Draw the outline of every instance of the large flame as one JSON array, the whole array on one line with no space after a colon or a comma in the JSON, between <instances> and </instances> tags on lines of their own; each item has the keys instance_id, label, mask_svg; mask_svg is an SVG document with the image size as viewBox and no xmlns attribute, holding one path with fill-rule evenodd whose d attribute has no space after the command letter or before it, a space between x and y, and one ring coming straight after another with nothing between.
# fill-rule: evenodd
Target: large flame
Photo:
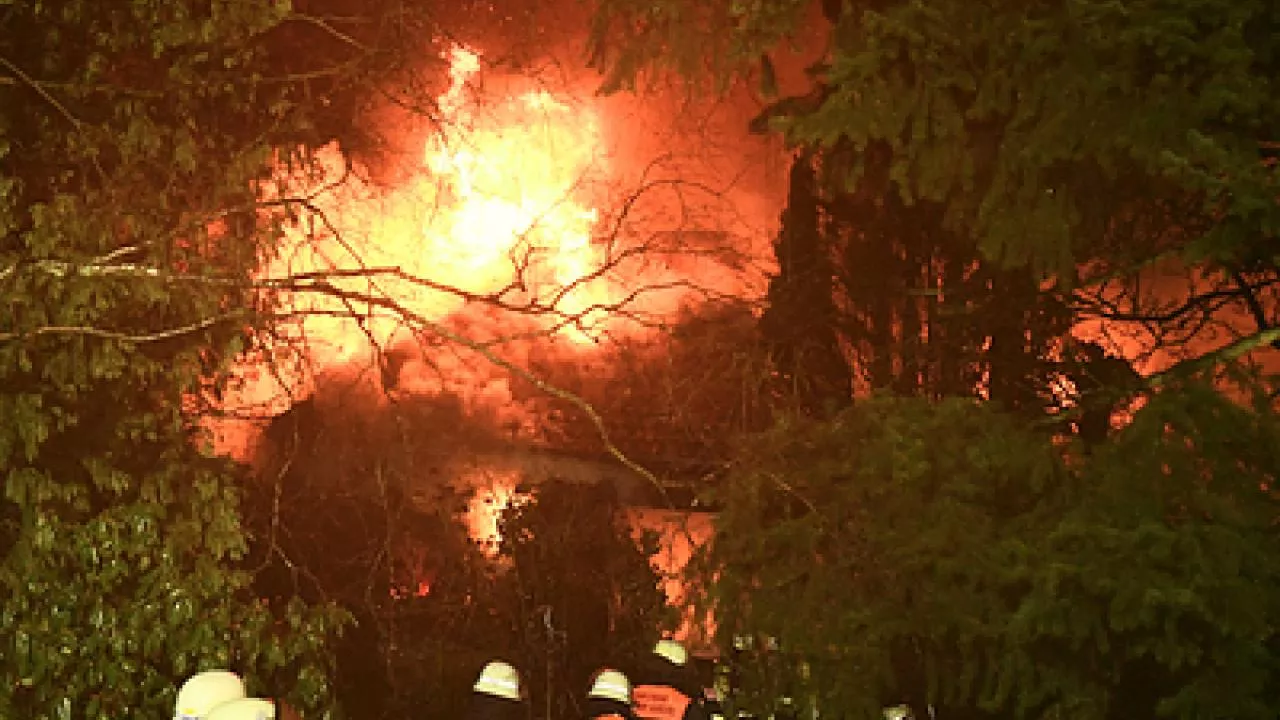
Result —
<instances>
[{"instance_id":1,"label":"large flame","mask_svg":"<svg viewBox=\"0 0 1280 720\"><path fill-rule=\"evenodd\" d=\"M676 137L683 113L638 101L629 110L590 95L571 79L552 87L545 78L493 75L473 50L456 46L447 53L449 83L422 112L401 113L390 123L410 160L393 163L395 182L371 182L368 172L335 147L324 148L306 168L280 167L265 200L294 210L278 252L260 263L259 280L275 288L275 301L285 317L266 351L245 361L222 410L269 419L310 394L325 376L358 377L373 388L386 391L387 353L396 354L395 390L418 394L449 394L492 407L512 407L507 371L494 366L486 352L522 366L534 340L542 357L552 352L576 358L609 338L651 332L699 293L758 293L764 276L738 238L759 232L742 208L760 209L762 199L736 185L742 175L716 162L703 136ZM223 430L219 448L230 455L249 453L242 432Z\"/></svg>"},{"instance_id":2,"label":"large flame","mask_svg":"<svg viewBox=\"0 0 1280 720\"><path fill-rule=\"evenodd\" d=\"M607 171L602 158L598 118L588 110L578 112L545 90L530 90L507 102L487 123L480 123L464 92L469 79L480 70L477 54L459 47L452 50L451 87L438 101L447 121L428 149L427 164L433 176L445 182L444 192L453 200L452 212L434 214L422 229L450 282L477 292L493 292L519 283L529 299L576 317L591 307L609 302L609 292L598 283L582 282L607 261L592 243L592 229L599 215L590 198L591 185ZM417 189L419 197L437 197L428 187Z\"/></svg>"},{"instance_id":3,"label":"large flame","mask_svg":"<svg viewBox=\"0 0 1280 720\"><path fill-rule=\"evenodd\" d=\"M416 174L394 190L381 190L348 174L344 157L334 148L320 154L320 176L288 176L286 184L309 195L310 210L299 224L288 228L284 251L263 266L263 277L287 277L310 272L355 274L328 282L340 291L385 297L427 322L438 322L471 304L523 309L566 338L587 341L604 308L622 292L607 281L609 258L591 239L599 213L595 208L608 168L601 151L599 120L589 108L573 107L544 90L528 90L496 104L479 105L467 87L480 68L477 54L458 47L451 53L450 88L436 100L440 113L439 130L430 136ZM290 308L311 314L298 327L313 363L344 365L371 349L388 347L403 334L404 317L396 310L319 292L288 297Z\"/></svg>"},{"instance_id":4,"label":"large flame","mask_svg":"<svg viewBox=\"0 0 1280 720\"><path fill-rule=\"evenodd\" d=\"M262 262L258 279L277 288L276 302L287 318L265 356L245 360L240 386L226 401L230 413L270 418L312 393L326 376L339 376L376 392L388 393L387 357L409 347L398 366L395 391L428 395L449 394L505 411L514 406L505 372L475 352L474 344L520 365L522 348L533 339L576 357L591 350L602 337L646 331L644 325L631 323L637 310L658 317L675 312L688 294L680 281L694 275L700 285L710 286L717 271L692 252L675 268L670 247L663 249L650 231L671 232L692 215L688 199L673 191L645 217L635 196L618 197L620 183L638 183L635 147L620 162L607 141L627 133L606 128L600 103L523 78L498 78L486 93L480 54L458 46L448 52L449 86L436 97L427 128L407 129L416 149L394 183L374 183L336 147L325 148L307 169L281 168L268 198L301 209L285 228L281 252ZM513 481L507 477L487 491L479 487L468 518L476 539L494 540L496 513L511 500ZM252 457L252 433L226 424L215 430L223 453ZM643 215L651 225L631 246L617 219L624 215L630 223ZM651 182L652 188L675 188L672 183Z\"/></svg>"},{"instance_id":5,"label":"large flame","mask_svg":"<svg viewBox=\"0 0 1280 720\"><path fill-rule=\"evenodd\" d=\"M495 101L482 95L474 82L480 72L480 56L462 47L450 52L450 87L436 99L432 128L401 181L389 189L365 180L336 146L322 149L313 168L280 171L269 200L304 200L296 221L287 225L280 252L261 263L260 281L289 280L276 299L290 320L282 325L268 364L259 357L245 364L240 391L230 404L270 417L313 391L317 377L358 367L373 368L383 352L408 343L446 343L461 336L492 349L515 337L542 336L570 345L591 342L610 318L606 308L623 297L611 246L593 241L610 168L603 151L600 119L594 109L530 84ZM469 398L487 395L499 405L504 393L479 371L480 359L433 352L434 373L413 373L401 387L424 393L452 392Z\"/></svg>"}]
</instances>

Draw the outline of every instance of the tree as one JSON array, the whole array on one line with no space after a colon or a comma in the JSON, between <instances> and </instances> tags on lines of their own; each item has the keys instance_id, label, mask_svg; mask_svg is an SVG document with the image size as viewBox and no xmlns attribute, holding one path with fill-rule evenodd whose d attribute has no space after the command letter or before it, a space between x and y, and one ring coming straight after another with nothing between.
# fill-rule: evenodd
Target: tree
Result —
<instances>
[{"instance_id":1,"label":"tree","mask_svg":"<svg viewBox=\"0 0 1280 720\"><path fill-rule=\"evenodd\" d=\"M761 331L783 385L782 391L811 413L824 414L828 405L838 408L846 405L852 394L851 372L840 342L835 296L835 277L831 248L822 231L823 214L813 155L805 152L793 160L787 204L775 249L780 270L770 281L766 308L760 320Z\"/></svg>"},{"instance_id":2,"label":"tree","mask_svg":"<svg viewBox=\"0 0 1280 720\"><path fill-rule=\"evenodd\" d=\"M1004 645L1005 684L1022 708L1087 717L1272 717L1280 672L1276 628L1276 505L1275 481L1280 465L1276 442L1277 418L1272 409L1244 407L1203 381L1178 383L1150 398L1131 423L1084 463L1071 501L1050 532L1029 548L1043 556L1032 565L1031 583L1007 629Z\"/></svg>"},{"instance_id":3,"label":"tree","mask_svg":"<svg viewBox=\"0 0 1280 720\"><path fill-rule=\"evenodd\" d=\"M351 130L370 96L386 92L405 108L430 117L433 107L412 104L432 95L401 50L439 37L445 16L398 2L356 3L334 0L289 4L142 2L102 10L84 2L7 4L0 11L8 33L0 43L0 152L6 167L0 188L0 276L6 313L0 323L0 408L6 421L0 449L7 498L2 508L4 640L22 661L3 671L3 709L22 716L146 714L160 710L177 678L203 664L233 662L262 684L288 685L306 708L317 710L327 690L320 650L340 612L309 613L299 601L277 616L253 601L237 504L237 469L204 453L197 420L226 390L226 366L243 348L281 350L273 336L291 310L277 301L283 292L338 300L347 316L394 318L417 338L459 345L518 375L523 369L492 351L497 339L472 338L376 289L387 276L424 286L429 282L389 268L341 268L285 277L257 277L257 262L279 250L281 228L303 214L324 223L310 196L282 195L281 168L313 177L315 147L334 140L351 153L377 153L377 140ZM510 298L505 289L477 297L443 286L439 291L503 312L553 318L566 325L582 319L564 308ZM480 4L457 4L460 15ZM191 603L173 606L174 592ZM400 83L392 94L380 81Z\"/></svg>"},{"instance_id":4,"label":"tree","mask_svg":"<svg viewBox=\"0 0 1280 720\"><path fill-rule=\"evenodd\" d=\"M657 552L656 541L650 537L635 538L623 522L613 489L603 483L586 486L554 481L533 488L531 501L517 504L504 511L499 524L501 536L499 559L506 563L499 581L500 608L509 626L507 653L518 662L529 684L535 715L553 718L581 717L581 702L593 672L606 665L631 671L649 652L662 631L675 623L649 558Z\"/></svg>"},{"instance_id":5,"label":"tree","mask_svg":"<svg viewBox=\"0 0 1280 720\"><path fill-rule=\"evenodd\" d=\"M329 717L326 645L342 616L331 609L294 602L274 614L255 601L243 561L247 543L239 521L236 468L205 453L188 403L213 388L258 316L248 279L259 252L273 241L272 216L253 206L255 184L266 176L273 149L263 135L304 125L305 117L254 71L261 36L284 21L289 8L280 4L135 2L104 9L88 3L24 3L0 9L6 32L0 44L0 233L0 299L0 469L6 488L0 511L0 642L6 661L0 669L0 715L37 718L160 716L170 711L178 683L201 668L230 665L246 674L251 690L287 697L315 717Z\"/></svg>"},{"instance_id":6,"label":"tree","mask_svg":"<svg viewBox=\"0 0 1280 720\"><path fill-rule=\"evenodd\" d=\"M752 306L744 300L723 299L686 308L661 330L634 338L623 338L596 352L592 362L566 361L560 358L534 359L531 364L538 374L585 401L599 414L617 447L668 482L713 474L730 458L735 435L760 429L767 423L768 363ZM519 399L530 404L539 419L537 441L558 450L599 457L599 432L575 403L540 392L537 388L519 387Z\"/></svg>"},{"instance_id":7,"label":"tree","mask_svg":"<svg viewBox=\"0 0 1280 720\"><path fill-rule=\"evenodd\" d=\"M1238 406L1203 384L1155 395L1111 444L1085 462L1064 462L1051 442L1008 414L961 399L871 397L825 423L801 418L781 424L746 447L726 485L715 492L723 508L703 563L719 577L711 595L723 649L742 636L759 641L739 658L748 709L764 713L781 694L824 713L871 718L890 703L933 704L946 717L1205 717L1267 717L1278 674L1276 644L1275 478L1277 471L1275 415Z\"/></svg>"},{"instance_id":8,"label":"tree","mask_svg":"<svg viewBox=\"0 0 1280 720\"><path fill-rule=\"evenodd\" d=\"M776 45L804 29L825 35L824 53L809 69L809 92L775 101L756 123L823 155L826 186L865 199L844 223L858 232L888 218L889 232L858 249L877 258L869 284L887 278L857 308L874 307L866 345L881 378L915 380L921 365L898 335L914 337L922 291L941 277L943 293L971 301L1014 304L988 317L992 376L1010 390L1035 377L1035 363L1009 364L1026 336L1036 335L1023 360L1054 360L1074 390L1072 417L1092 446L1059 448L952 398L932 407L909 400L873 421L864 416L886 406L853 408L861 433L822 442L841 423L776 427L779 444L746 453L738 474L759 479L723 488L725 563L743 562L737 585L720 585L725 610L740 602L799 662L776 671L795 683L822 676L822 664L852 654L873 676L846 698L819 681L812 686L835 713L859 703L865 712L904 686L896 640L906 633L920 678L937 679L928 666L952 668L961 679L935 683L935 700L1033 716L1266 716L1261 701L1274 679L1274 650L1270 564L1273 458L1227 444L1210 425L1221 421L1251 448L1273 446L1275 382L1241 370L1239 359L1278 340L1275 126L1278 9L1268 4L1055 2L974 10L959 2L821 3L827 24L811 24L807 2L701 3L610 0L601 4L593 40L596 64L607 71L606 90L672 69L688 78L726 80L758 70L767 94ZM934 644L949 622L845 611L832 621L828 608L878 604L859 595L875 572L804 571L796 558L865 546L874 570L882 557L893 582L904 582L920 564L886 546L886 538L948 531L865 515L866 537L832 521L872 506L871 492L904 502L913 497L937 527L984 527L998 482L1026 451L1020 443L1058 464L1056 486L1009 494L1035 498L1037 529L1015 540L954 541L962 551L1009 552L983 579L967 578L960 598L941 591L945 609L977 608L954 626L965 628L962 663ZM1127 359L1150 365L1153 352L1168 353L1144 378L1096 345L1053 347L1054 334L1082 322L1131 339ZM1165 559L1172 547L1189 548L1205 578L1252 556L1243 590L1220 598ZM904 416L933 430L927 442L944 445L968 434L980 450L910 464L924 439L898 424ZM962 503L913 490L917 471L941 483L981 477ZM852 447L878 447L899 462L869 478L861 456L833 463ZM953 333L933 315L928 336L949 350L977 347L961 326ZM1145 387L1127 428L1107 439L1111 409ZM959 262L959 271L929 270L923 289L917 274L945 235L951 235L942 265ZM877 647L898 685L877 688L865 645ZM1197 382L1242 375L1244 388L1231 400ZM764 541L734 545L735 530L768 527ZM1225 667L1241 668L1241 692L1224 691ZM796 585L755 593L760 576ZM939 395L967 392L949 371ZM1236 628L1215 603L1229 604L1249 629ZM950 419L936 427L913 412ZM761 612L734 591L769 604ZM978 285L965 284L975 262ZM1016 629L984 637L987 627ZM739 519L728 508L756 510Z\"/></svg>"},{"instance_id":9,"label":"tree","mask_svg":"<svg viewBox=\"0 0 1280 720\"><path fill-rule=\"evenodd\" d=\"M1045 516L1063 482L1063 469L1044 442L1017 426L1011 417L957 398L934 406L928 399L878 396L862 400L828 421L790 418L745 446L725 484L713 492L720 508L715 535L701 560L703 572L719 578L709 591L721 646L728 651L735 637L753 637L753 649L739 655L738 669L745 694L734 698L755 713L769 712L775 699L784 695L824 713L873 718L882 706L904 701L941 704L948 715L970 706L1001 622L1012 612L1024 568L1009 565L1010 556L1044 529Z\"/></svg>"},{"instance_id":10,"label":"tree","mask_svg":"<svg viewBox=\"0 0 1280 720\"><path fill-rule=\"evenodd\" d=\"M245 477L245 523L252 533L249 559L255 569L253 587L257 594L280 608L299 598L312 603L331 602L349 613L355 623L334 646L334 694L342 706L366 719L400 717L414 708L439 708L439 698L424 697L424 689L445 696L447 687L467 688L467 678L431 676L439 650L484 636L440 629L462 627L457 618L477 614L468 598L486 596L487 561L470 540L457 512L467 499L446 473L460 446L472 451L483 445L483 432L471 432L455 406L427 398L405 398L393 404L380 404L358 386L325 388L319 395L300 402L268 424L255 458L255 474Z\"/></svg>"},{"instance_id":11,"label":"tree","mask_svg":"<svg viewBox=\"0 0 1280 720\"><path fill-rule=\"evenodd\" d=\"M865 178L865 154L880 144L889 147L887 190L909 205L934 200L944 207L944 225L1001 267L1027 267L1108 319L1196 319L1208 307L1230 306L1255 322L1240 339L1209 341L1196 354L1223 358L1276 340L1274 240L1280 220L1275 194L1275 122L1280 106L1273 88L1279 58L1270 39L1280 25L1280 11L1270 4L1182 1L1121 8L1108 2L1054 2L1031 8L1009 6L978 14L963 2L915 3L886 0L872 3L826 4L828 52L810 69L811 93L776 101L764 119L795 142L825 149L847 144L855 162L832 167L831 182L855 184ZM759 76L771 77L769 55L782 40L813 27L806 2L704 3L690 9L677 1L611 0L600 5L593 38L594 62L610 74L609 88L670 70L703 79L708 68L723 81L760 67ZM1157 313L1147 294L1131 293L1144 310L1116 312L1114 285L1135 283L1159 261L1174 259L1200 276L1184 299Z\"/></svg>"},{"instance_id":12,"label":"tree","mask_svg":"<svg viewBox=\"0 0 1280 720\"><path fill-rule=\"evenodd\" d=\"M780 270L772 282L768 306L761 320L762 332L775 339L775 357L785 365L796 348L826 347L823 362L808 369L811 376L821 368L837 381L810 385L808 406L849 402L853 377L853 392L883 389L929 397L966 395L983 397L1034 418L1061 403L1052 390L1054 379L1079 376L1078 366L1066 348L1073 314L1060 293L1041 291L1026 273L1004 269L977 256L969 242L943 225L945 207L931 200L907 205L888 189L888 148L879 146L859 155L846 146L807 151L801 163L819 165L828 176L833 166L863 163L863 176L852 189L813 180L813 170L794 174L783 231L776 248Z\"/></svg>"}]
</instances>

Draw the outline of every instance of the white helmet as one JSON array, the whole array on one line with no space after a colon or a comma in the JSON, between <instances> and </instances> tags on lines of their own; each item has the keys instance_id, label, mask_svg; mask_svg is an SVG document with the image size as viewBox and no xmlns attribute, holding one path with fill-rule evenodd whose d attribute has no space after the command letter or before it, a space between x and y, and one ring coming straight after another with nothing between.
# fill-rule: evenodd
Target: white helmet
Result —
<instances>
[{"instance_id":1,"label":"white helmet","mask_svg":"<svg viewBox=\"0 0 1280 720\"><path fill-rule=\"evenodd\" d=\"M242 698L218 705L211 710L206 720L274 720L276 716L275 707L271 701L257 698Z\"/></svg>"},{"instance_id":2,"label":"white helmet","mask_svg":"<svg viewBox=\"0 0 1280 720\"><path fill-rule=\"evenodd\" d=\"M474 692L510 700L517 701L521 699L519 674L513 666L505 662L499 661L492 661L485 666L473 687Z\"/></svg>"},{"instance_id":3,"label":"white helmet","mask_svg":"<svg viewBox=\"0 0 1280 720\"><path fill-rule=\"evenodd\" d=\"M913 716L912 712L909 706L904 704L904 705L893 706L884 708L882 712L885 720L910 720Z\"/></svg>"},{"instance_id":4,"label":"white helmet","mask_svg":"<svg viewBox=\"0 0 1280 720\"><path fill-rule=\"evenodd\" d=\"M204 720L215 706L230 701L245 698L245 687L240 677L234 673L224 670L210 670L194 675L185 682L178 692L174 710L174 720Z\"/></svg>"},{"instance_id":5,"label":"white helmet","mask_svg":"<svg viewBox=\"0 0 1280 720\"><path fill-rule=\"evenodd\" d=\"M685 666L688 660L687 652L684 646L675 640L663 639L658 642L654 648L654 653L659 656L678 666Z\"/></svg>"},{"instance_id":6,"label":"white helmet","mask_svg":"<svg viewBox=\"0 0 1280 720\"><path fill-rule=\"evenodd\" d=\"M586 697L614 701L628 706L632 704L632 687L630 682L624 674L616 670L604 669L597 674Z\"/></svg>"}]
</instances>

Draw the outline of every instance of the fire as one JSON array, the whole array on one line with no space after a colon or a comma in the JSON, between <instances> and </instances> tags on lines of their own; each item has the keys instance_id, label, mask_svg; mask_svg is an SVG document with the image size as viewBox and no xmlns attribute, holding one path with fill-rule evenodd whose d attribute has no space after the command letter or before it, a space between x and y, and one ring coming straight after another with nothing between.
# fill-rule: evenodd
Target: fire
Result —
<instances>
[{"instance_id":1,"label":"fire","mask_svg":"<svg viewBox=\"0 0 1280 720\"><path fill-rule=\"evenodd\" d=\"M477 55L459 47L452 51L451 88L438 100L442 110L451 121L433 139L425 160L433 175L444 180L444 193L456 202L453 212L433 216L424 229L425 237L442 240L441 254L457 279L486 277L483 292L493 292L517 282L527 288L529 300L556 308L573 318L610 301L610 293L598 283L582 282L608 261L592 243L592 233L599 214L584 197L591 181L598 181L608 169L602 158L599 119L590 111L575 115L573 108L544 89L525 92L506 104L488 127L477 127L475 113L465 99L466 84L480 69ZM575 327L572 338L589 341L590 337Z\"/></svg>"},{"instance_id":2,"label":"fire","mask_svg":"<svg viewBox=\"0 0 1280 720\"><path fill-rule=\"evenodd\" d=\"M494 100L479 93L480 55L461 46L450 51L449 87L436 98L437 117L404 181L386 189L364 179L335 146L319 152L315 169L280 172L269 199L305 199L300 218L286 227L281 251L261 263L260 281L313 278L310 287L286 286L278 298L289 320L280 329L272 351L275 367L264 372L262 358L246 361L236 406L270 416L313 391L317 377L358 367L374 368L383 351L439 339L441 329L493 348L516 336L560 340L565 352L592 344L612 321L608 309L632 290L619 276L616 244L596 240L611 173L598 110L528 82ZM485 395L501 406L504 393L494 391L494 379L477 370L480 359L433 358L436 371L406 378L403 388L426 393L452 392L469 397Z\"/></svg>"},{"instance_id":3,"label":"fire","mask_svg":"<svg viewBox=\"0 0 1280 720\"><path fill-rule=\"evenodd\" d=\"M321 154L321 178L290 176L288 186L320 188L302 222L288 229L284 252L263 267L264 277L286 277L302 272L356 271L371 268L395 271L331 281L339 289L388 297L431 322L461 312L470 303L501 300L506 306L541 312L566 339L590 340L590 307L606 305L620 290L592 273L608 264L608 257L591 241L599 214L593 205L609 170L601 148L599 118L588 108L575 108L544 90L529 90L497 103L480 105L468 88L480 67L476 53L457 47L451 53L450 88L436 99L442 117L437 131L430 136L417 172L408 182L387 192L348 175L344 157L334 149ZM314 360L344 364L371 344L386 346L402 331L403 322L393 310L355 303L365 317L351 318L351 308L340 299L318 294L294 296L289 301L294 309L313 314L301 324Z\"/></svg>"},{"instance_id":4,"label":"fire","mask_svg":"<svg viewBox=\"0 0 1280 720\"><path fill-rule=\"evenodd\" d=\"M216 452L251 461L256 458L258 426L307 396L322 397L339 412L353 412L352 396L372 407L384 407L398 395L451 396L503 428L528 429L537 420L513 397L508 372L465 346L472 342L520 367L534 354L583 362L607 338L649 332L691 299L688 282L715 293L738 293L746 276L763 278L744 257L720 258L717 243L742 231L727 195L719 196L710 177L736 178L737 174L708 166L705 177L692 179L690 162L659 164L647 156L680 157L675 141L653 129L681 115L636 104L629 114L568 84L554 87L523 77L491 77L477 51L457 46L447 53L448 81L418 125L390 123L405 157L377 182L335 146L320 151L312 168L280 167L265 200L284 201L298 213L284 227L280 251L261 260L257 280L276 288L275 306L283 317L268 348L240 362L237 385L223 399L223 418L208 420ZM520 472L488 468L483 477L459 471L456 482L475 491L464 518L474 539L493 548L500 510L522 499L514 492ZM358 396L326 392L336 386L358 390Z\"/></svg>"},{"instance_id":5,"label":"fire","mask_svg":"<svg viewBox=\"0 0 1280 720\"><path fill-rule=\"evenodd\" d=\"M275 301L286 319L266 352L244 360L238 372L240 384L226 401L228 415L274 417L334 377L371 397L389 394L386 359L408 347L394 378L396 392L429 395L452 394L478 405L506 410L514 405L504 372L476 355L458 351L458 336L511 356L520 350L520 337L556 344L562 353L585 353L612 321L606 307L619 302L638 280L617 275L616 242L600 242L600 204L607 201L611 172L599 108L526 81L505 79L496 99L481 91L481 56L465 47L451 50L448 88L437 96L430 131L421 135L399 182L384 186L365 179L336 146L323 149L310 169L280 168L267 200L303 200L297 220L285 226L281 250L261 263L258 280L283 284ZM467 520L477 541L494 540L497 512L513 500L514 475L481 488L472 477L457 480L477 489ZM217 451L248 459L254 455L253 429L230 421L211 421Z\"/></svg>"},{"instance_id":6,"label":"fire","mask_svg":"<svg viewBox=\"0 0 1280 720\"><path fill-rule=\"evenodd\" d=\"M490 76L476 50L456 46L448 52L448 84L434 99L430 115L390 121L408 158L378 171L396 179L378 184L336 147L323 148L308 169L280 168L264 198L295 209L277 254L262 259L257 279L276 288L275 304L284 317L267 349L241 362L237 381L222 409L230 416L270 418L311 394L324 379L336 376L374 391L456 396L499 413L520 414L508 386L507 373L475 352L475 344L522 367L535 340L539 357L558 355L574 362L609 338L650 332L700 293L736 293L764 277L740 248L724 251L744 230L730 190L720 195L712 178L723 177L733 187L739 175L709 161L701 178L683 153L694 152L656 128L666 122L674 129L682 114L638 104L630 112L586 93L568 79L555 88L532 77ZM215 429L215 450L238 455L251 453L244 429ZM400 357L388 375L389 355Z\"/></svg>"},{"instance_id":7,"label":"fire","mask_svg":"<svg viewBox=\"0 0 1280 720\"><path fill-rule=\"evenodd\" d=\"M635 508L627 512L627 521L637 539L644 531L657 532L660 550L651 560L651 565L661 578L664 593L672 606L682 608L680 624L673 637L686 644L694 653L705 654L714 653L714 619L708 614L698 615L691 602L690 590L683 581L683 574L697 549L706 545L714 534L714 522L711 513L673 511Z\"/></svg>"},{"instance_id":8,"label":"fire","mask_svg":"<svg viewBox=\"0 0 1280 720\"><path fill-rule=\"evenodd\" d=\"M502 512L527 500L527 495L516 491L520 473L510 470L490 470L477 472L460 479L475 490L468 503L465 519L470 535L487 555L496 555L501 537L499 523Z\"/></svg>"}]
</instances>

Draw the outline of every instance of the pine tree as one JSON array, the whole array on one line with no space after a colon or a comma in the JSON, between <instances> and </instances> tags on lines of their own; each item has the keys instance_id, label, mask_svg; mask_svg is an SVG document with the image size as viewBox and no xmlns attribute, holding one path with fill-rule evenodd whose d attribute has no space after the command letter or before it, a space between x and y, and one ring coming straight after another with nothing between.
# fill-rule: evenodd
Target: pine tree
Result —
<instances>
[{"instance_id":1,"label":"pine tree","mask_svg":"<svg viewBox=\"0 0 1280 720\"><path fill-rule=\"evenodd\" d=\"M767 299L769 305L759 321L764 343L776 367L778 386L785 397L813 415L848 405L852 394L850 370L837 336L837 314L834 295L834 271L831 261L832 248L822 231L822 213L813 155L801 152L793 161L787 202L775 248L779 271L770 280Z\"/></svg>"}]
</instances>

